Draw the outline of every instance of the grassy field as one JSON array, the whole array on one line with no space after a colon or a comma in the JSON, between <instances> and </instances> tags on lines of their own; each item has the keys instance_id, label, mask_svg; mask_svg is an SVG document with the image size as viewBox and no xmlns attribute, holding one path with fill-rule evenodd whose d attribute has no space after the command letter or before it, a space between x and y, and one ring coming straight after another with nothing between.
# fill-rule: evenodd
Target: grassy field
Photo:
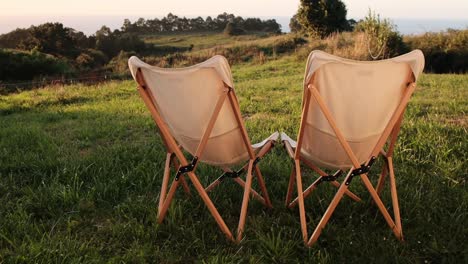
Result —
<instances>
[{"instance_id":1,"label":"grassy field","mask_svg":"<svg viewBox=\"0 0 468 264\"><path fill-rule=\"evenodd\" d=\"M419 86L409 106L396 152L395 162L405 243L397 241L358 180L353 181L351 189L363 197L364 202L356 203L344 198L316 245L309 250L302 244L297 210L287 210L283 204L289 175L292 165L280 144L260 163L275 209L267 210L254 200L250 203L244 240L238 245L227 242L198 196L188 199L180 189L164 224L158 225L155 220L165 154L154 124L137 93L133 81L111 82L100 85L55 87L7 95L0 98L0 262L76 263L123 262L188 263L192 262L213 263L290 263L309 262L332 263L340 262L367 263L395 262L410 263L463 263L468 261L467 240L468 202L467 179L468 75L440 75L424 74L419 82ZM300 122L301 86L304 61L289 56L260 65L242 64L233 67L236 90L252 142L257 142L278 129L295 137ZM232 230L236 226L242 197L239 187L228 182L212 193L212 198ZM306 201L310 233L319 220L336 190L325 185ZM211 182L221 171L202 165L198 169L203 184ZM383 199L390 207L390 196L387 189L383 194ZM315 178L309 173L304 180L306 185ZM375 183L378 176L376 170L369 176Z\"/></svg>"},{"instance_id":2,"label":"grassy field","mask_svg":"<svg viewBox=\"0 0 468 264\"><path fill-rule=\"evenodd\" d=\"M205 32L189 33L181 32L183 33L161 34L153 35L149 35L144 37L145 42L154 44L158 46L186 47L193 45L193 50L198 50L202 49L209 48L220 45L233 45L246 42L246 41L257 40L265 38L269 35L265 34L252 34L236 36L228 36L215 32Z\"/></svg>"}]
</instances>

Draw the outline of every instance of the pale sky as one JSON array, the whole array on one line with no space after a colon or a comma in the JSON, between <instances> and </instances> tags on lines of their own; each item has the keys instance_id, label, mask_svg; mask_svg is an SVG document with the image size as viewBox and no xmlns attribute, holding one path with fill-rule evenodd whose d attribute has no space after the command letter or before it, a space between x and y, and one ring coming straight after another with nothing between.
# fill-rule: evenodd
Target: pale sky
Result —
<instances>
[{"instance_id":1,"label":"pale sky","mask_svg":"<svg viewBox=\"0 0 468 264\"><path fill-rule=\"evenodd\" d=\"M11 1L3 0L0 4L0 16L6 17L41 16L81 16L85 15L114 16L139 16L148 17L165 15L170 12L180 16L216 15L225 11L243 16L292 16L297 10L299 0L137 0L133 1L125 0L17 0ZM384 17L395 18L406 18L453 19L468 19L468 0L373 0L369 1L355 0L344 0L348 10L348 18L361 18L365 16L369 7Z\"/></svg>"}]
</instances>

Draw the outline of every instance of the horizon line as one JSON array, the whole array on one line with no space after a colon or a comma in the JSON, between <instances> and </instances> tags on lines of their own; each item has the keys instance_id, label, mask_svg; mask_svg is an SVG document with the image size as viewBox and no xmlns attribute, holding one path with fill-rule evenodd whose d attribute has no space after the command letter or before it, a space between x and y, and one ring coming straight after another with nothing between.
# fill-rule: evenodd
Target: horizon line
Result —
<instances>
[{"instance_id":1,"label":"horizon line","mask_svg":"<svg viewBox=\"0 0 468 264\"><path fill-rule=\"evenodd\" d=\"M146 18L151 17L155 18L164 17L171 13L176 16L193 17L200 17L204 18L209 16L214 17L214 15L206 14L197 15L189 14L178 14L174 12L170 12L166 14L160 14L156 15L152 14L139 14L141 15L133 14L108 14L104 15L94 14L21 14L17 15L7 14L2 14L0 17L0 21L2 17L45 17L50 16L63 18L64 17L139 17ZM468 20L468 18L454 17L456 18L448 17L393 17L384 17L382 18L395 19L420 20L428 19L433 20ZM231 14L242 17L258 18L283 17L292 17L292 15L264 15L258 16L252 15L238 14L226 12L226 13ZM347 19L355 19L358 17L350 17ZM223 13L219 13L218 15Z\"/></svg>"}]
</instances>

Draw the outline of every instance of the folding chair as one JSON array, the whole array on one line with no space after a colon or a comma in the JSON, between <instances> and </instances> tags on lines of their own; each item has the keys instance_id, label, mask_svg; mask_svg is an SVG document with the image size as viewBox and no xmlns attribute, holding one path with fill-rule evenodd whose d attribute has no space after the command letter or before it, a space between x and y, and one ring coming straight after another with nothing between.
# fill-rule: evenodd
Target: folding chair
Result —
<instances>
[{"instance_id":1,"label":"folding chair","mask_svg":"<svg viewBox=\"0 0 468 264\"><path fill-rule=\"evenodd\" d=\"M392 157L406 106L415 88L415 82L425 66L422 51L416 50L392 59L370 62L355 61L341 58L319 51L313 51L309 56L305 72L301 122L297 142L285 134L281 134L282 140L289 155L294 161L294 167L290 176L285 205L292 207L299 203L301 229L304 242L309 247L315 243L342 198L345 194L357 202L361 200L348 189L354 177L359 177L388 224L397 238L403 241L403 237ZM304 199L322 183L328 181L339 189L309 239L308 235L304 204ZM394 219L390 216L379 195L387 174L389 174ZM374 162L380 156L385 160L376 191L367 175ZM318 173L319 177L304 192L302 185L301 163ZM297 197L292 201L294 181L297 185ZM320 167L338 171L333 174L327 174ZM341 184L337 180L344 171L348 171Z\"/></svg>"},{"instance_id":2,"label":"folding chair","mask_svg":"<svg viewBox=\"0 0 468 264\"><path fill-rule=\"evenodd\" d=\"M251 145L240 111L236 95L234 91L231 72L227 60L221 56L215 56L208 60L188 68L168 69L151 66L134 57L129 58L129 66L133 77L138 85L138 90L158 127L166 149L166 159L158 208L158 223L162 223L178 187L181 186L189 194L189 188L184 176L188 177L206 205L222 231L228 239L234 241L234 237L207 193L212 190L227 178L231 178L244 189L243 199L237 233L237 241L241 240L246 218L250 194L267 207L272 207L262 174L257 163L273 146L279 135L277 131L262 142L255 145ZM202 186L195 171L200 162L219 167L223 169L224 173L206 188ZM261 195L251 188L254 173L262 193ZM177 172L168 191L171 164ZM248 162L241 169L236 171L232 170L232 165ZM193 158L189 163L182 150L189 153ZM246 178L245 182L240 176L246 171Z\"/></svg>"}]
</instances>

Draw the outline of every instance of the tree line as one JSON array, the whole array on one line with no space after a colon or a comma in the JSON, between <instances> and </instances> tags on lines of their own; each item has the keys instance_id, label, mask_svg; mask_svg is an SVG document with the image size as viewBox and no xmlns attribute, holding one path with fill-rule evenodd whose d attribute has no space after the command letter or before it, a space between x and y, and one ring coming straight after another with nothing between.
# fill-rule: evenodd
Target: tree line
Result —
<instances>
[{"instance_id":1,"label":"tree line","mask_svg":"<svg viewBox=\"0 0 468 264\"><path fill-rule=\"evenodd\" d=\"M200 17L194 18L179 17L170 13L161 19L139 19L133 22L126 18L120 29L111 30L108 26L103 26L92 35L88 36L82 32L65 26L60 23L47 23L23 29L17 29L5 34L0 35L0 51L0 80L30 79L38 75L70 74L74 72L79 72L96 69L106 65L121 52L128 52L137 53L142 55L171 53L191 49L191 47L160 47L144 42L141 36L147 34L163 34L177 32L191 32L200 31L223 32L232 35L255 32L281 33L281 27L274 19L262 20L258 18L245 18L226 13L221 14L214 18L208 17L204 19ZM27 73L20 75L13 73L27 70ZM44 65L51 65L45 68Z\"/></svg>"},{"instance_id":2,"label":"tree line","mask_svg":"<svg viewBox=\"0 0 468 264\"><path fill-rule=\"evenodd\" d=\"M209 31L223 31L229 23L230 24L241 31L252 32L257 31L275 33L281 33L281 26L273 19L262 20L258 18L245 18L224 12L213 18L209 16L205 19L199 16L195 18L178 17L178 16L171 13L161 19L156 18L152 19L148 19L140 18L132 23L129 19L125 19L122 28L121 27L122 32L142 33L145 34L149 33L172 32L186 32Z\"/></svg>"}]
</instances>

